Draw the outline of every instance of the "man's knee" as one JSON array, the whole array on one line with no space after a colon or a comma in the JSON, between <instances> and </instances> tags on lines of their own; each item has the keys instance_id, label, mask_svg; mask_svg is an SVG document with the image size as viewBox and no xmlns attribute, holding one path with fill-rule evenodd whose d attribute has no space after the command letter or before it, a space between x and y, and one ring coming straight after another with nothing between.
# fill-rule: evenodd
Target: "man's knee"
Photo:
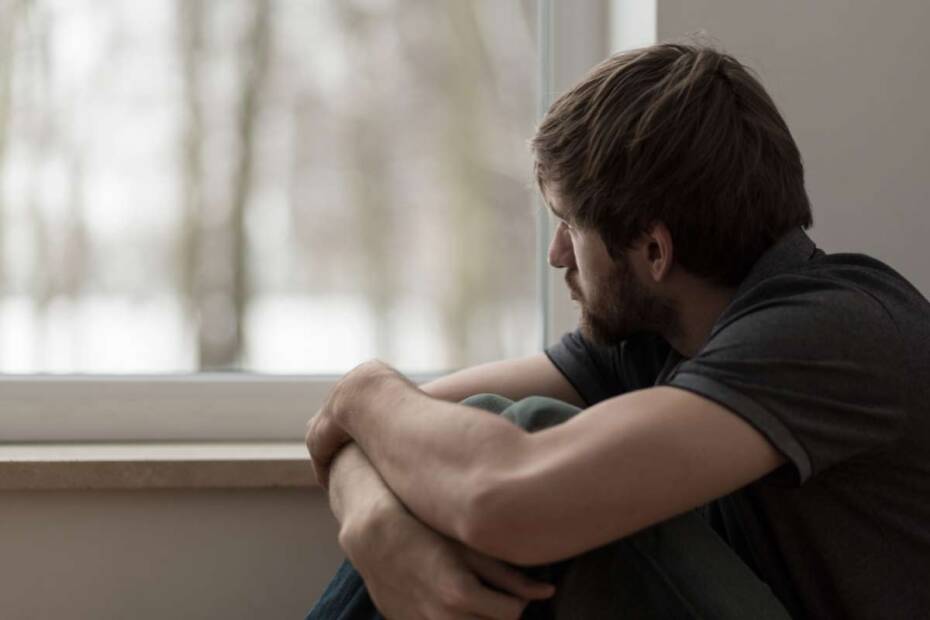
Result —
<instances>
[{"instance_id":1,"label":"man's knee","mask_svg":"<svg viewBox=\"0 0 930 620\"><path fill-rule=\"evenodd\" d=\"M523 429L532 432L559 424L571 418L580 411L577 407L556 399L543 396L531 396L516 402L496 394L477 394L464 399L461 404L499 414Z\"/></svg>"},{"instance_id":2,"label":"man's knee","mask_svg":"<svg viewBox=\"0 0 930 620\"><path fill-rule=\"evenodd\" d=\"M500 414L513 404L513 401L497 394L485 393L470 396L462 401L461 404L472 407L481 409L495 413Z\"/></svg>"},{"instance_id":3,"label":"man's knee","mask_svg":"<svg viewBox=\"0 0 930 620\"><path fill-rule=\"evenodd\" d=\"M509 419L525 430L532 432L560 424L566 421L578 413L581 409L559 400L543 396L531 396L514 403L503 412L503 416Z\"/></svg>"}]
</instances>

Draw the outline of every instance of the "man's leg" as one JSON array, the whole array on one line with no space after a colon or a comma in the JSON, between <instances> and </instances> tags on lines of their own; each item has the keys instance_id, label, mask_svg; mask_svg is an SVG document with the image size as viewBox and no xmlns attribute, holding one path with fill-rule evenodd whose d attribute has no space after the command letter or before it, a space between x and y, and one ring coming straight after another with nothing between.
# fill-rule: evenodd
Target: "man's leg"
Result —
<instances>
[{"instance_id":1,"label":"man's leg","mask_svg":"<svg viewBox=\"0 0 930 620\"><path fill-rule=\"evenodd\" d=\"M359 574L346 559L342 564L321 597L311 610L306 620L374 620L383 619L375 607Z\"/></svg>"},{"instance_id":2,"label":"man's leg","mask_svg":"<svg viewBox=\"0 0 930 620\"><path fill-rule=\"evenodd\" d=\"M577 557L570 562L557 583L557 593L551 605L553 618L711 618L720 620L743 618L782 620L791 617L768 587L705 522L697 512L692 511Z\"/></svg>"}]
</instances>

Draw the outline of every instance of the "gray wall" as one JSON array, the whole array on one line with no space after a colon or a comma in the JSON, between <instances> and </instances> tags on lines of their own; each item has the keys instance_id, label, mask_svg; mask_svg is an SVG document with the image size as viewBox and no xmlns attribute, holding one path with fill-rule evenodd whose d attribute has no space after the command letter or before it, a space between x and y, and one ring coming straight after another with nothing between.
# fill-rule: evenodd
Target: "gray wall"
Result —
<instances>
[{"instance_id":1,"label":"gray wall","mask_svg":"<svg viewBox=\"0 0 930 620\"><path fill-rule=\"evenodd\" d=\"M319 490L198 491L96 491L0 492L0 618L7 620L47 620L53 618L80 620L133 618L141 620L194 619L242 620L303 618L342 558L334 537L337 531Z\"/></svg>"},{"instance_id":2,"label":"gray wall","mask_svg":"<svg viewBox=\"0 0 930 620\"><path fill-rule=\"evenodd\" d=\"M815 223L812 236L824 250L862 252L883 260L907 277L926 295L930 295L930 263L927 244L930 231L930 122L927 111L930 98L930 4L924 0L858 1L847 0L785 1L737 0L658 0L657 33L659 40L674 38L702 29L726 49L757 70L793 132L803 156Z\"/></svg>"}]
</instances>

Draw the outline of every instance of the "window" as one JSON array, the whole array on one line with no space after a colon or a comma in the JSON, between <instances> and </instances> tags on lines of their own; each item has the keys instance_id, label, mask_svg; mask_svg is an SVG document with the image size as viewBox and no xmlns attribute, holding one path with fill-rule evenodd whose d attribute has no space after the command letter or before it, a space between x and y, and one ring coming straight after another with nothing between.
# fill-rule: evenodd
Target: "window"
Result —
<instances>
[{"instance_id":1,"label":"window","mask_svg":"<svg viewBox=\"0 0 930 620\"><path fill-rule=\"evenodd\" d=\"M152 2L109 0L36 0L0 5L0 241L0 372L6 373L1 401L11 439L99 439L256 437L273 438L294 437L293 421L306 419L331 379L365 358L379 356L409 373L431 373L539 350L547 278L540 276L539 214L527 144L538 113L544 58L562 55L539 31L552 9L544 0L433 3L421 0L183 0ZM594 9L560 9L555 26L599 28L600 2ZM600 36L569 44L582 69L602 56Z\"/></svg>"}]
</instances>

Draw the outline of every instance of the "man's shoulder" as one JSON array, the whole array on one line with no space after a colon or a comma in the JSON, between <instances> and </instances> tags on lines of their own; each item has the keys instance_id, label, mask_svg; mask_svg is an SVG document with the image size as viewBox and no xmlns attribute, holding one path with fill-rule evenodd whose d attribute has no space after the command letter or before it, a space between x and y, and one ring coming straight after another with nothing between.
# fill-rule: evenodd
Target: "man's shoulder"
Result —
<instances>
[{"instance_id":1,"label":"man's shoulder","mask_svg":"<svg viewBox=\"0 0 930 620\"><path fill-rule=\"evenodd\" d=\"M767 310L767 315L779 314L771 311L782 307L786 318L797 318L797 310L801 309L829 318L833 313L860 314L863 321L882 316L893 321L895 316L903 312L923 313L930 319L930 303L906 278L882 261L866 255L849 253L827 254L819 252L807 262L773 274L749 287L739 289L723 319L739 316L745 319L754 313Z\"/></svg>"}]
</instances>

